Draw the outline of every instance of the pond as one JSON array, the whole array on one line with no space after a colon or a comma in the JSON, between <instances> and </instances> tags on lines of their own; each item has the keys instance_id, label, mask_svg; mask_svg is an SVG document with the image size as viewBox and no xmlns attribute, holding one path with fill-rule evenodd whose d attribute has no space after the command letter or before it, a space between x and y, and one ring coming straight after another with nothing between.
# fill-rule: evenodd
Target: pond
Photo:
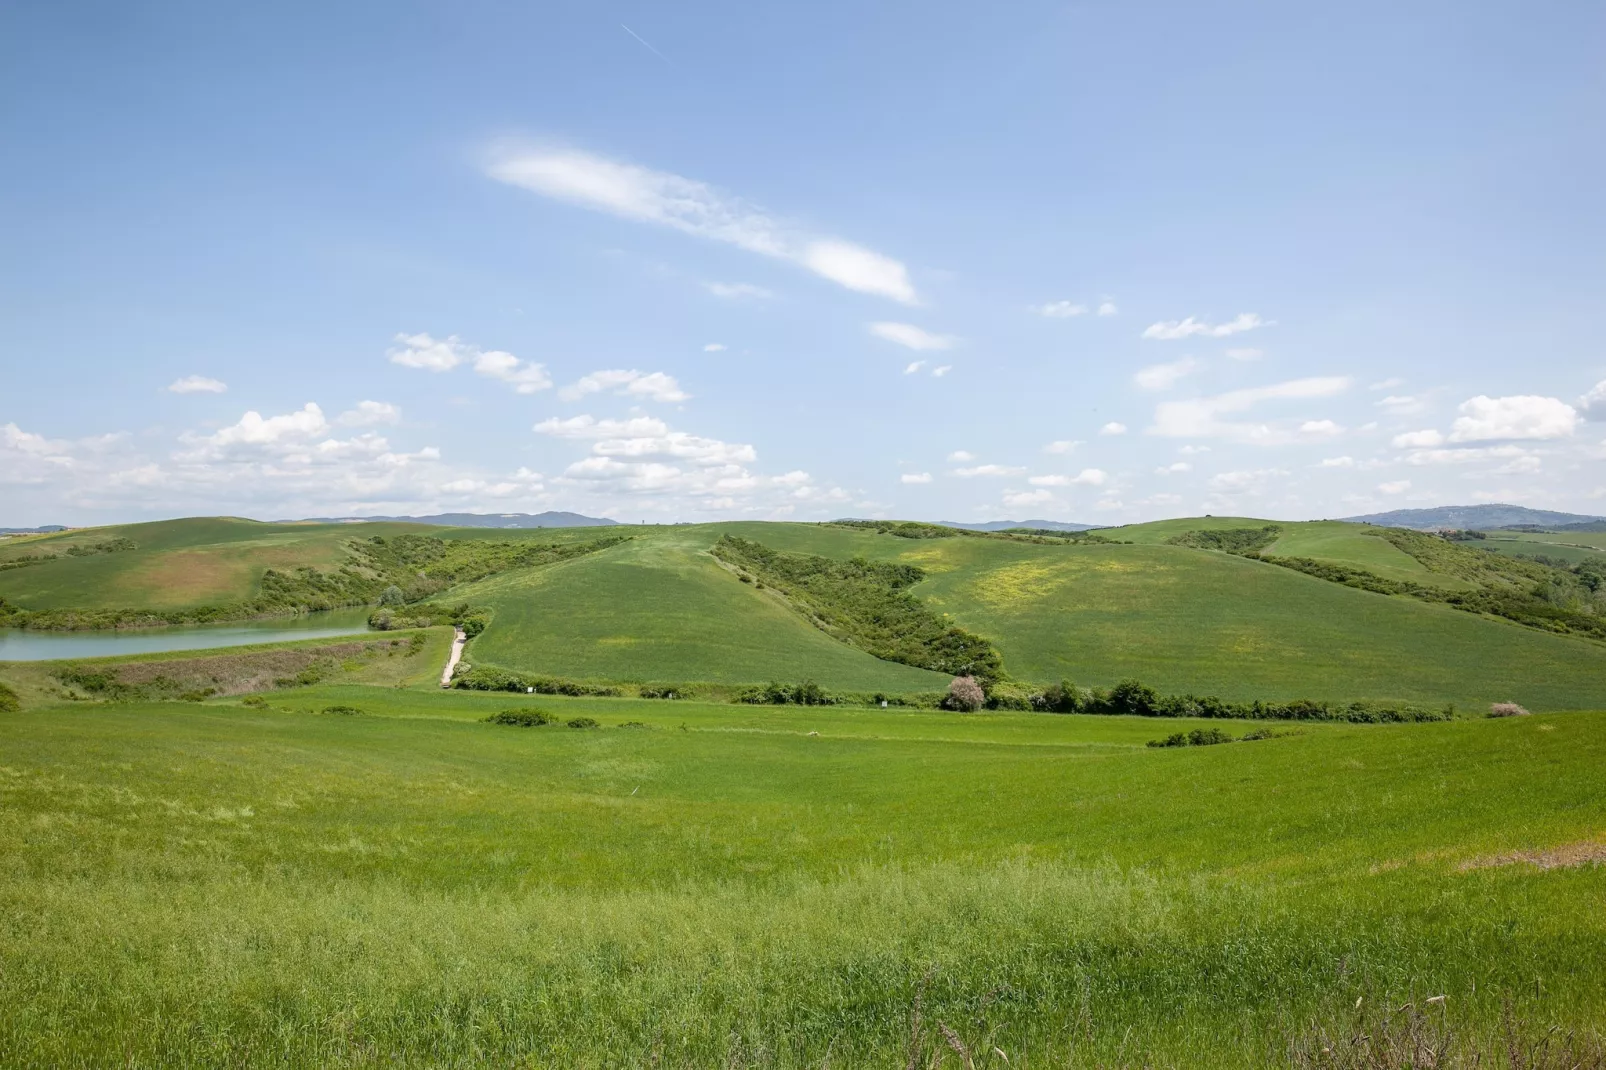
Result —
<instances>
[{"instance_id":1,"label":"pond","mask_svg":"<svg viewBox=\"0 0 1606 1070\"><path fill-rule=\"evenodd\" d=\"M118 631L94 631L62 632L0 629L0 661L35 661L216 648L286 641L342 636L367 632L369 609L359 608L316 613L301 617L207 625L184 626Z\"/></svg>"}]
</instances>

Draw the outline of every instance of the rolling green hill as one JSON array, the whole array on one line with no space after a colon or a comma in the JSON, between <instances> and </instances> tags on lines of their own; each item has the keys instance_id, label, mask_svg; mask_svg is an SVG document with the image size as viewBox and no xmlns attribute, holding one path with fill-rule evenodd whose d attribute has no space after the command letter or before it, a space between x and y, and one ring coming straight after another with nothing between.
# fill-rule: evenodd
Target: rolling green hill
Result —
<instances>
[{"instance_id":1,"label":"rolling green hill","mask_svg":"<svg viewBox=\"0 0 1606 1070\"><path fill-rule=\"evenodd\" d=\"M1542 630L1409 597L1377 594L1245 557L1173 543L1187 531L1262 528L1266 520L1212 517L1134 525L1099 533L1115 543L1069 543L938 531L943 537L910 538L836 525L757 523L603 529L632 540L559 562L511 569L435 594L436 601L469 602L494 609L490 627L469 645L469 664L595 681L744 684L814 680L828 689L927 693L945 685L940 674L880 660L826 634L772 588L744 581L707 552L726 533L785 552L917 565L926 575L909 590L962 628L992 641L1016 681L1107 687L1132 676L1167 692L1213 694L1230 700L1379 699L1472 706L1510 699L1543 709L1606 707L1606 643ZM346 562L349 539L420 531L445 540L583 541L597 536L595 528L521 532L372 525L274 525L217 518L77 531L0 546L0 562L51 549L59 559L0 572L0 597L27 608L221 601L253 592L265 568L334 568ZM1281 524L1264 554L1358 568L1382 578L1454 594L1477 585L1430 560L1431 569L1364 525L1315 522ZM92 547L130 539L135 548L67 557L67 546ZM1474 552L1435 541L1451 555ZM1549 546L1536 537L1511 546ZM1595 536L1571 535L1567 542L1585 544Z\"/></svg>"}]
</instances>

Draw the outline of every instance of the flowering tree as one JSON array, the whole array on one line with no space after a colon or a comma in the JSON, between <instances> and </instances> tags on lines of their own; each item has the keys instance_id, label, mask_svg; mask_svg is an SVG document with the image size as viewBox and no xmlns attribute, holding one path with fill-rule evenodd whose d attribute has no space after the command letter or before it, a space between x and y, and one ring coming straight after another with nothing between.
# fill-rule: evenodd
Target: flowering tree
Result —
<instances>
[{"instance_id":1,"label":"flowering tree","mask_svg":"<svg viewBox=\"0 0 1606 1070\"><path fill-rule=\"evenodd\" d=\"M945 704L950 708L965 712L970 712L981 708L985 701L985 695L982 688L973 676L961 676L953 679L948 688Z\"/></svg>"}]
</instances>

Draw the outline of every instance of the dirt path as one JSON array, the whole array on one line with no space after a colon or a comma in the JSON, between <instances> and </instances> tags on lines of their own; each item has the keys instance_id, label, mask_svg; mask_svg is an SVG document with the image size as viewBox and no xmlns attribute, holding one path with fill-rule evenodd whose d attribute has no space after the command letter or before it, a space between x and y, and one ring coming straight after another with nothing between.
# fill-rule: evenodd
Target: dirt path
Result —
<instances>
[{"instance_id":1,"label":"dirt path","mask_svg":"<svg viewBox=\"0 0 1606 1070\"><path fill-rule=\"evenodd\" d=\"M441 677L441 688L450 688L453 674L460 660L466 639L463 629L457 627L454 631L454 638L449 658Z\"/></svg>"}]
</instances>

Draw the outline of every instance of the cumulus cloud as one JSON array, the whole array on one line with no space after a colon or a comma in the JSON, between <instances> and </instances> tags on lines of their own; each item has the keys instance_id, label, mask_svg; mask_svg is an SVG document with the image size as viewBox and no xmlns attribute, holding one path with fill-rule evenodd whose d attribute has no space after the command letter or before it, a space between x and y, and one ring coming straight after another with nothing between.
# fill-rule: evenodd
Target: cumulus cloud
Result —
<instances>
[{"instance_id":1,"label":"cumulus cloud","mask_svg":"<svg viewBox=\"0 0 1606 1070\"><path fill-rule=\"evenodd\" d=\"M1440 446L1445 439L1442 433L1432 428L1395 435L1391 441L1393 446L1397 448L1428 448Z\"/></svg>"},{"instance_id":2,"label":"cumulus cloud","mask_svg":"<svg viewBox=\"0 0 1606 1070\"><path fill-rule=\"evenodd\" d=\"M665 403L674 403L688 400L691 396L684 392L673 377L661 372L645 373L638 370L613 369L595 372L587 375L560 391L560 396L567 400L577 400L590 394L602 392Z\"/></svg>"},{"instance_id":3,"label":"cumulus cloud","mask_svg":"<svg viewBox=\"0 0 1606 1070\"><path fill-rule=\"evenodd\" d=\"M914 374L918 372L927 362L923 360L917 360L909 363L904 370L904 375Z\"/></svg>"},{"instance_id":4,"label":"cumulus cloud","mask_svg":"<svg viewBox=\"0 0 1606 1070\"><path fill-rule=\"evenodd\" d=\"M221 394L227 391L227 385L219 380L198 375L191 375L176 380L166 388L170 392L178 394L207 393Z\"/></svg>"},{"instance_id":5,"label":"cumulus cloud","mask_svg":"<svg viewBox=\"0 0 1606 1070\"><path fill-rule=\"evenodd\" d=\"M473 367L477 374L507 383L519 394L530 394L552 387L552 381L541 364L525 362L509 353L501 351L490 351L477 354Z\"/></svg>"},{"instance_id":6,"label":"cumulus cloud","mask_svg":"<svg viewBox=\"0 0 1606 1070\"><path fill-rule=\"evenodd\" d=\"M1378 484L1377 489L1381 492L1388 495L1397 495L1409 490L1412 485L1411 480L1400 480Z\"/></svg>"},{"instance_id":7,"label":"cumulus cloud","mask_svg":"<svg viewBox=\"0 0 1606 1070\"><path fill-rule=\"evenodd\" d=\"M1514 439L1556 439L1572 435L1579 420L1577 410L1556 398L1530 395L1509 396L1496 398L1480 395L1462 403L1459 409L1460 415L1453 423L1449 442L1471 442Z\"/></svg>"},{"instance_id":8,"label":"cumulus cloud","mask_svg":"<svg viewBox=\"0 0 1606 1070\"><path fill-rule=\"evenodd\" d=\"M1142 332L1141 338L1151 340L1178 340L1196 336L1216 338L1232 336L1270 324L1255 313L1242 313L1230 321L1216 326L1190 317L1180 321L1156 322Z\"/></svg>"},{"instance_id":9,"label":"cumulus cloud","mask_svg":"<svg viewBox=\"0 0 1606 1070\"><path fill-rule=\"evenodd\" d=\"M1108 480L1107 472L1094 468L1084 468L1075 476L1056 474L1029 477L1028 483L1037 486L1103 486Z\"/></svg>"},{"instance_id":10,"label":"cumulus cloud","mask_svg":"<svg viewBox=\"0 0 1606 1070\"><path fill-rule=\"evenodd\" d=\"M703 182L577 150L502 146L487 168L488 177L547 197L640 222L656 224L706 239L726 243L753 253L792 262L849 289L913 305L919 300L903 263L868 248L833 237L811 234Z\"/></svg>"},{"instance_id":11,"label":"cumulus cloud","mask_svg":"<svg viewBox=\"0 0 1606 1070\"><path fill-rule=\"evenodd\" d=\"M401 415L400 408L390 403L370 400L363 400L351 409L337 416L336 423L343 426L366 426L393 425L400 422Z\"/></svg>"},{"instance_id":12,"label":"cumulus cloud","mask_svg":"<svg viewBox=\"0 0 1606 1070\"><path fill-rule=\"evenodd\" d=\"M453 335L438 340L426 332L412 335L398 334L393 338L397 344L388 351L389 360L398 365L437 372L447 372L464 363L471 363L477 374L507 383L519 394L531 394L548 388L553 384L541 364L522 361L512 354L502 351L483 351Z\"/></svg>"},{"instance_id":13,"label":"cumulus cloud","mask_svg":"<svg viewBox=\"0 0 1606 1070\"><path fill-rule=\"evenodd\" d=\"M961 463L970 461L975 459L975 455L969 451L961 450L957 450L950 453L947 458L950 462L957 462Z\"/></svg>"},{"instance_id":14,"label":"cumulus cloud","mask_svg":"<svg viewBox=\"0 0 1606 1070\"><path fill-rule=\"evenodd\" d=\"M1594 421L1606 420L1606 380L1602 380L1579 399L1578 410L1586 419Z\"/></svg>"},{"instance_id":15,"label":"cumulus cloud","mask_svg":"<svg viewBox=\"0 0 1606 1070\"><path fill-rule=\"evenodd\" d=\"M900 476L900 481L904 484L918 485L919 484L930 484L933 480L933 476L929 473L923 472L921 473L905 473Z\"/></svg>"},{"instance_id":16,"label":"cumulus cloud","mask_svg":"<svg viewBox=\"0 0 1606 1070\"><path fill-rule=\"evenodd\" d=\"M703 352L714 353L725 351L727 348L724 344L718 343L710 343L703 346Z\"/></svg>"},{"instance_id":17,"label":"cumulus cloud","mask_svg":"<svg viewBox=\"0 0 1606 1070\"><path fill-rule=\"evenodd\" d=\"M876 322L868 325L869 332L874 336L917 351L940 350L950 349L958 340L952 336L935 334L912 324L893 322Z\"/></svg>"},{"instance_id":18,"label":"cumulus cloud","mask_svg":"<svg viewBox=\"0 0 1606 1070\"><path fill-rule=\"evenodd\" d=\"M399 332L393 339L396 345L387 352L390 361L402 366L440 372L448 371L474 356L477 350L463 343L455 335L438 340L427 333L409 335Z\"/></svg>"},{"instance_id":19,"label":"cumulus cloud","mask_svg":"<svg viewBox=\"0 0 1606 1070\"><path fill-rule=\"evenodd\" d=\"M1179 461L1169 465L1157 467L1155 470L1156 474L1163 475L1186 473L1192 470L1191 463Z\"/></svg>"},{"instance_id":20,"label":"cumulus cloud","mask_svg":"<svg viewBox=\"0 0 1606 1070\"><path fill-rule=\"evenodd\" d=\"M1101 316L1113 316L1118 314L1118 309L1116 303L1111 300L1103 300L1098 306L1096 315Z\"/></svg>"},{"instance_id":21,"label":"cumulus cloud","mask_svg":"<svg viewBox=\"0 0 1606 1070\"><path fill-rule=\"evenodd\" d=\"M1334 421L1327 419L1321 420L1308 420L1301 423L1298 429L1301 435L1313 437L1333 437L1343 433L1343 428Z\"/></svg>"},{"instance_id":22,"label":"cumulus cloud","mask_svg":"<svg viewBox=\"0 0 1606 1070\"><path fill-rule=\"evenodd\" d=\"M1246 412L1267 401L1311 399L1334 396L1348 389L1351 381L1346 377L1313 377L1233 391L1210 397L1160 403L1148 433L1171 437L1213 437L1258 444L1281 444L1298 440L1298 433L1281 425L1230 420L1226 417Z\"/></svg>"},{"instance_id":23,"label":"cumulus cloud","mask_svg":"<svg viewBox=\"0 0 1606 1070\"><path fill-rule=\"evenodd\" d=\"M1142 389L1154 391L1167 389L1198 367L1200 363L1190 356L1185 356L1179 360L1145 367L1137 372L1132 379Z\"/></svg>"},{"instance_id":24,"label":"cumulus cloud","mask_svg":"<svg viewBox=\"0 0 1606 1070\"><path fill-rule=\"evenodd\" d=\"M1087 314L1089 310L1085 304L1076 303L1066 300L1060 300L1033 307L1032 311L1042 316L1050 318L1070 318Z\"/></svg>"},{"instance_id":25,"label":"cumulus cloud","mask_svg":"<svg viewBox=\"0 0 1606 1070\"><path fill-rule=\"evenodd\" d=\"M963 478L990 477L1004 477L1021 475L1027 470L1023 467L1007 466L995 464L985 464L975 466L959 468L952 470L951 474Z\"/></svg>"},{"instance_id":26,"label":"cumulus cloud","mask_svg":"<svg viewBox=\"0 0 1606 1070\"><path fill-rule=\"evenodd\" d=\"M938 378L943 377L952 370L953 365L942 365L933 369L931 373L932 377Z\"/></svg>"},{"instance_id":27,"label":"cumulus cloud","mask_svg":"<svg viewBox=\"0 0 1606 1070\"><path fill-rule=\"evenodd\" d=\"M1435 465L1454 465L1473 464L1498 460L1508 461L1532 455L1528 449L1510 444L1492 447L1425 448L1412 451L1405 456L1406 462L1414 466Z\"/></svg>"},{"instance_id":28,"label":"cumulus cloud","mask_svg":"<svg viewBox=\"0 0 1606 1070\"><path fill-rule=\"evenodd\" d=\"M1410 415L1422 411L1425 407L1424 403L1415 396L1405 395L1388 395L1374 403L1378 407L1384 410L1387 415L1394 416Z\"/></svg>"},{"instance_id":29,"label":"cumulus cloud","mask_svg":"<svg viewBox=\"0 0 1606 1070\"><path fill-rule=\"evenodd\" d=\"M1101 426L1098 433L1103 436L1116 436L1125 434L1128 429L1126 425L1115 421L1111 421Z\"/></svg>"},{"instance_id":30,"label":"cumulus cloud","mask_svg":"<svg viewBox=\"0 0 1606 1070\"><path fill-rule=\"evenodd\" d=\"M1287 470L1279 468L1254 469L1222 472L1210 478L1209 485L1213 490L1230 493L1261 493L1267 482L1273 478L1288 475Z\"/></svg>"},{"instance_id":31,"label":"cumulus cloud","mask_svg":"<svg viewBox=\"0 0 1606 1070\"><path fill-rule=\"evenodd\" d=\"M1005 506L1015 508L1048 503L1054 501L1053 493L1046 490L1036 490L1032 491L1006 491L1002 496L1002 501Z\"/></svg>"},{"instance_id":32,"label":"cumulus cloud","mask_svg":"<svg viewBox=\"0 0 1606 1070\"><path fill-rule=\"evenodd\" d=\"M748 283L725 283L712 281L705 284L706 288L712 295L727 300L750 299L760 300L772 297L774 292L764 287Z\"/></svg>"},{"instance_id":33,"label":"cumulus cloud","mask_svg":"<svg viewBox=\"0 0 1606 1070\"><path fill-rule=\"evenodd\" d=\"M1341 456L1337 457L1324 459L1319 462L1318 467L1327 468L1351 468L1355 467L1355 462L1353 458L1349 456Z\"/></svg>"},{"instance_id":34,"label":"cumulus cloud","mask_svg":"<svg viewBox=\"0 0 1606 1070\"><path fill-rule=\"evenodd\" d=\"M1043 448L1043 453L1054 454L1067 454L1083 443L1079 440L1057 440L1048 443Z\"/></svg>"}]
</instances>

